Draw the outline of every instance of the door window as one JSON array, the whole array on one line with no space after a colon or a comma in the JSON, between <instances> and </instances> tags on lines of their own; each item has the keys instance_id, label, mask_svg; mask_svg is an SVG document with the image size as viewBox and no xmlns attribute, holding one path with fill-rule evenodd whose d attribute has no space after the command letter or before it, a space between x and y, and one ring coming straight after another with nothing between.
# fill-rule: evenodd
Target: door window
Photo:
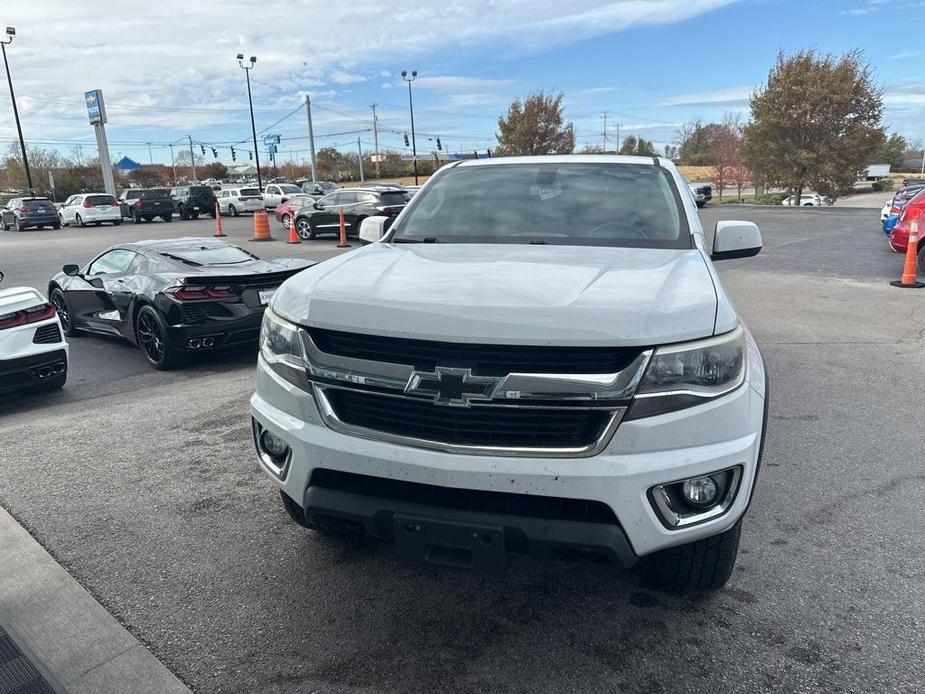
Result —
<instances>
[{"instance_id":1,"label":"door window","mask_svg":"<svg viewBox=\"0 0 925 694\"><path fill-rule=\"evenodd\" d=\"M132 251L121 249L115 249L103 254L91 263L88 268L86 274L90 276L113 273L124 273L132 262L136 254Z\"/></svg>"}]
</instances>

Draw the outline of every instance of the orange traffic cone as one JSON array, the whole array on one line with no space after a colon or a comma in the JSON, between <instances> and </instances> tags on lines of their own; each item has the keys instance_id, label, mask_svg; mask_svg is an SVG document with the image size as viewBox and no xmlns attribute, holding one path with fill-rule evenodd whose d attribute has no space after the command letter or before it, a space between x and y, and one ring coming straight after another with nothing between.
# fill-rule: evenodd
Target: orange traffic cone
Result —
<instances>
[{"instance_id":1,"label":"orange traffic cone","mask_svg":"<svg viewBox=\"0 0 925 694\"><path fill-rule=\"evenodd\" d=\"M297 227L295 219L293 216L290 216L289 233L289 238L287 243L292 244L296 244L301 243L297 233Z\"/></svg>"},{"instance_id":2,"label":"orange traffic cone","mask_svg":"<svg viewBox=\"0 0 925 694\"><path fill-rule=\"evenodd\" d=\"M214 235L216 237L225 237L226 235L223 231L221 215L221 211L217 200L216 202L215 232Z\"/></svg>"},{"instance_id":3,"label":"orange traffic cone","mask_svg":"<svg viewBox=\"0 0 925 694\"><path fill-rule=\"evenodd\" d=\"M919 214L919 219L910 222L910 230L908 238L903 272L900 280L891 282L892 286L904 288L920 288L925 287L925 283L917 282L917 262L918 250L919 230L922 224L925 223L925 213Z\"/></svg>"},{"instance_id":4,"label":"orange traffic cone","mask_svg":"<svg viewBox=\"0 0 925 694\"><path fill-rule=\"evenodd\" d=\"M345 222L344 211L341 209L339 213L339 241L338 248L349 248L350 244L347 242Z\"/></svg>"},{"instance_id":5,"label":"orange traffic cone","mask_svg":"<svg viewBox=\"0 0 925 694\"><path fill-rule=\"evenodd\" d=\"M254 233L253 241L268 241L273 240L271 234L267 215L264 210L258 210L253 213Z\"/></svg>"}]
</instances>

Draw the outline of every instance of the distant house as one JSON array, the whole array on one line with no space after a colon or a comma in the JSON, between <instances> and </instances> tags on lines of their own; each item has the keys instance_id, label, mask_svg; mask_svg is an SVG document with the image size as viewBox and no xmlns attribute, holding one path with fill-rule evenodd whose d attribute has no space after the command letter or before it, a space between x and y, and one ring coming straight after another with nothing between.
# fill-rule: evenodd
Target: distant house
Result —
<instances>
[{"instance_id":1,"label":"distant house","mask_svg":"<svg viewBox=\"0 0 925 694\"><path fill-rule=\"evenodd\" d=\"M142 165L125 156L124 156L114 164L113 168L117 171L124 174L140 169Z\"/></svg>"},{"instance_id":2,"label":"distant house","mask_svg":"<svg viewBox=\"0 0 925 694\"><path fill-rule=\"evenodd\" d=\"M230 182L234 183L253 179L257 177L257 167L251 164L241 164L228 167L229 174L228 177Z\"/></svg>"}]
</instances>

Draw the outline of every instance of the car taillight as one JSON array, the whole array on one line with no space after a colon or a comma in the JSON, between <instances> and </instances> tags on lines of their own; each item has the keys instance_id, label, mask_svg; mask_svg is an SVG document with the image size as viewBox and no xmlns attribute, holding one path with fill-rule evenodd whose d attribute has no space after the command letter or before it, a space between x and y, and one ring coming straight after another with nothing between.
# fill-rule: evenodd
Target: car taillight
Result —
<instances>
[{"instance_id":1,"label":"car taillight","mask_svg":"<svg viewBox=\"0 0 925 694\"><path fill-rule=\"evenodd\" d=\"M201 287L179 286L170 288L165 291L179 301L184 301L210 299L223 299L235 296L229 287Z\"/></svg>"},{"instance_id":2,"label":"car taillight","mask_svg":"<svg viewBox=\"0 0 925 694\"><path fill-rule=\"evenodd\" d=\"M142 199L139 198L134 204L135 207L140 208L143 206Z\"/></svg>"},{"instance_id":3,"label":"car taillight","mask_svg":"<svg viewBox=\"0 0 925 694\"><path fill-rule=\"evenodd\" d=\"M27 207L23 206L24 207L18 208L18 210L19 212L24 213L31 211Z\"/></svg>"},{"instance_id":4,"label":"car taillight","mask_svg":"<svg viewBox=\"0 0 925 694\"><path fill-rule=\"evenodd\" d=\"M380 213L387 215L391 215L396 214L402 210L404 206L381 206L376 208Z\"/></svg>"},{"instance_id":5,"label":"car taillight","mask_svg":"<svg viewBox=\"0 0 925 694\"><path fill-rule=\"evenodd\" d=\"M38 306L3 315L0 315L0 330L16 327L49 319L55 316L56 310L52 304L48 303Z\"/></svg>"},{"instance_id":6,"label":"car taillight","mask_svg":"<svg viewBox=\"0 0 925 694\"><path fill-rule=\"evenodd\" d=\"M92 208L97 206L95 204L88 201L85 201L82 206L82 207L87 208Z\"/></svg>"}]
</instances>

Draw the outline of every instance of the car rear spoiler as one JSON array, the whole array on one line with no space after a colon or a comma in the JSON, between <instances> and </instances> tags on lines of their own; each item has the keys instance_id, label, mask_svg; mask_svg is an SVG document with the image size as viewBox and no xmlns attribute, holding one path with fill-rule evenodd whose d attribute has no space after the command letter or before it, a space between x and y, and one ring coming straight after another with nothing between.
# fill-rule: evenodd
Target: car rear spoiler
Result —
<instances>
[{"instance_id":1,"label":"car rear spoiler","mask_svg":"<svg viewBox=\"0 0 925 694\"><path fill-rule=\"evenodd\" d=\"M220 285L268 286L280 284L290 277L316 264L313 262L304 266L276 272L235 275L200 275L183 277L182 283L189 286Z\"/></svg>"}]
</instances>

